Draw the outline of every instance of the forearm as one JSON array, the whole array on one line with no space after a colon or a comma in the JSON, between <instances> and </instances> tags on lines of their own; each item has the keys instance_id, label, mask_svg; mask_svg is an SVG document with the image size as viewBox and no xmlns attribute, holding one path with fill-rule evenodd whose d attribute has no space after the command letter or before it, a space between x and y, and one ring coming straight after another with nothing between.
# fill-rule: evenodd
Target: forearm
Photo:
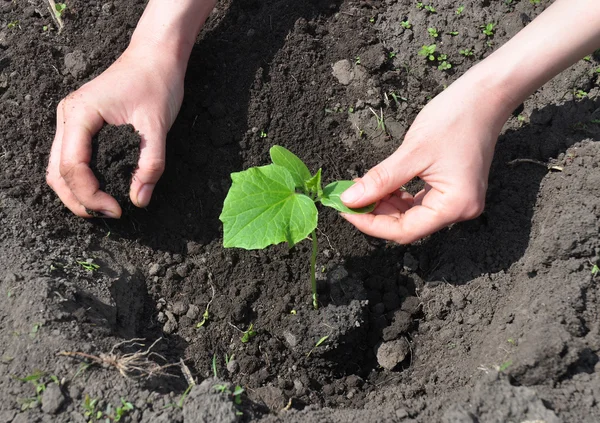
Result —
<instances>
[{"instance_id":1,"label":"forearm","mask_svg":"<svg viewBox=\"0 0 600 423\"><path fill-rule=\"evenodd\" d=\"M545 83L586 55L600 47L600 3L596 0L557 0L551 6L507 43L467 73L465 77L484 84L500 98L506 117L529 96Z\"/></svg>"},{"instance_id":2,"label":"forearm","mask_svg":"<svg viewBox=\"0 0 600 423\"><path fill-rule=\"evenodd\" d=\"M180 64L185 67L199 31L214 7L216 0L150 0L142 16L132 37L130 46L144 46L163 55L171 56Z\"/></svg>"}]
</instances>

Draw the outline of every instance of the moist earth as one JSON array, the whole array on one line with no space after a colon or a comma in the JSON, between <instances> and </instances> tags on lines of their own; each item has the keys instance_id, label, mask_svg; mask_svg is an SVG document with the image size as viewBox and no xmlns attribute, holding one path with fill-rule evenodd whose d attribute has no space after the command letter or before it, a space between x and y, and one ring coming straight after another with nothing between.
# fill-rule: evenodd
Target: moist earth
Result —
<instances>
[{"instance_id":1,"label":"moist earth","mask_svg":"<svg viewBox=\"0 0 600 423\"><path fill-rule=\"evenodd\" d=\"M331 210L321 210L318 263L320 310L312 310L309 277L310 242L255 251L223 249L219 214L234 171L267 163L270 145L283 145L331 180L356 178L398 148L414 117L428 101L535 18L550 2L472 0L418 4L411 1L228 0L218 3L194 47L187 72L184 103L167 139L167 168L147 209L137 209L128 200L128 187L139 151L135 128L104 127L95 156L97 175L126 211L119 221L97 218L85 220L70 214L44 182L59 100L102 72L123 52L146 2L68 1L59 32L44 1L0 2L0 314L0 422L91 421L174 422L294 421L469 422L594 422L600 420L600 333L598 271L600 256L600 116L598 54L589 55L542 88L516 110L500 135L491 171L485 211L478 219L454 225L413 245L401 246L361 235ZM423 45L437 44L433 60L418 54ZM492 35L484 34L481 26L495 22ZM422 183L413 180L406 188L417 191Z\"/></svg>"}]
</instances>

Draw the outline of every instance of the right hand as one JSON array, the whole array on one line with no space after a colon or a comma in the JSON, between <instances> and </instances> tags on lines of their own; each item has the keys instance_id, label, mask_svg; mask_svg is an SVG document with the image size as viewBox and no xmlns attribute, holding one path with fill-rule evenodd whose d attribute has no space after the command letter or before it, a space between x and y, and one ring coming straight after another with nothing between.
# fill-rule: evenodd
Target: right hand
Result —
<instances>
[{"instance_id":1,"label":"right hand","mask_svg":"<svg viewBox=\"0 0 600 423\"><path fill-rule=\"evenodd\" d=\"M137 168L133 176L130 191L130 199L137 207L144 207L149 204L153 190L165 167L165 151L166 135L177 115L183 98L183 85L185 69L181 64L152 48L130 46L117 61L99 76L69 95L59 103L57 111L57 128L51 151L46 180L62 201L72 212L81 217L91 217L86 210L92 210L112 218L120 218L121 208L115 199L99 189L99 183L89 166L92 150L92 137L98 132L105 122L114 125L132 124L141 135L140 156Z\"/></svg>"}]
</instances>

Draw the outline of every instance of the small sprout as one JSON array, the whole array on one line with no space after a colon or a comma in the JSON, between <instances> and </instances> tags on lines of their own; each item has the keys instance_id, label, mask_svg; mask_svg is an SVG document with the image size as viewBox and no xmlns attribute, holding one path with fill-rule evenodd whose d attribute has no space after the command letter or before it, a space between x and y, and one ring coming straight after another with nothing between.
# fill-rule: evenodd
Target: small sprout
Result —
<instances>
[{"instance_id":1,"label":"small sprout","mask_svg":"<svg viewBox=\"0 0 600 423\"><path fill-rule=\"evenodd\" d=\"M68 6L64 3L56 3L55 6L55 13L56 17L60 19L65 11L67 7Z\"/></svg>"},{"instance_id":2,"label":"small sprout","mask_svg":"<svg viewBox=\"0 0 600 423\"><path fill-rule=\"evenodd\" d=\"M517 117L517 120L522 123L525 122L526 119L524 115L523 114L519 114Z\"/></svg>"},{"instance_id":3,"label":"small sprout","mask_svg":"<svg viewBox=\"0 0 600 423\"><path fill-rule=\"evenodd\" d=\"M242 401L241 398L241 396L245 390L240 386L238 385L236 385L233 392L231 394L234 400L234 402L236 405L240 405Z\"/></svg>"},{"instance_id":4,"label":"small sprout","mask_svg":"<svg viewBox=\"0 0 600 423\"><path fill-rule=\"evenodd\" d=\"M377 129L381 129L383 133L386 133L386 129L385 125L384 116L382 109L380 109L380 115L378 115L371 107L370 110L375 116L377 121Z\"/></svg>"},{"instance_id":5,"label":"small sprout","mask_svg":"<svg viewBox=\"0 0 600 423\"><path fill-rule=\"evenodd\" d=\"M327 335L320 338L315 345L309 352L307 355L307 357L309 357L313 351L324 343L330 336L331 335Z\"/></svg>"},{"instance_id":6,"label":"small sprout","mask_svg":"<svg viewBox=\"0 0 600 423\"><path fill-rule=\"evenodd\" d=\"M429 35L434 38L437 38L439 35L436 28L434 27L429 27L428 30Z\"/></svg>"},{"instance_id":7,"label":"small sprout","mask_svg":"<svg viewBox=\"0 0 600 423\"><path fill-rule=\"evenodd\" d=\"M19 21L17 20L13 20L7 24L7 28L10 29L18 28L20 29Z\"/></svg>"},{"instance_id":8,"label":"small sprout","mask_svg":"<svg viewBox=\"0 0 600 423\"><path fill-rule=\"evenodd\" d=\"M35 338L39 330L42 326L42 323L35 323L32 327L32 328L29 334L30 338Z\"/></svg>"},{"instance_id":9,"label":"small sprout","mask_svg":"<svg viewBox=\"0 0 600 423\"><path fill-rule=\"evenodd\" d=\"M360 56L356 56L355 59L355 64L359 65L360 63L361 65L361 61Z\"/></svg>"},{"instance_id":10,"label":"small sprout","mask_svg":"<svg viewBox=\"0 0 600 423\"><path fill-rule=\"evenodd\" d=\"M495 27L498 26L494 23L488 23L487 25L481 26L483 34L484 34L489 37L493 36L494 34Z\"/></svg>"},{"instance_id":11,"label":"small sprout","mask_svg":"<svg viewBox=\"0 0 600 423\"><path fill-rule=\"evenodd\" d=\"M354 109L353 107L349 107L348 109L348 113L350 114L354 113Z\"/></svg>"},{"instance_id":12,"label":"small sprout","mask_svg":"<svg viewBox=\"0 0 600 423\"><path fill-rule=\"evenodd\" d=\"M599 276L597 275L600 274L600 268L596 263L592 268L591 272L592 276L593 277Z\"/></svg>"},{"instance_id":13,"label":"small sprout","mask_svg":"<svg viewBox=\"0 0 600 423\"><path fill-rule=\"evenodd\" d=\"M388 55L388 59L394 59L392 58L396 57L397 53L393 52L389 52Z\"/></svg>"},{"instance_id":14,"label":"small sprout","mask_svg":"<svg viewBox=\"0 0 600 423\"><path fill-rule=\"evenodd\" d=\"M430 45L426 45L422 46L422 47L418 53L418 55L426 57L429 60L434 62L435 58L434 54L436 50L436 44L432 44Z\"/></svg>"},{"instance_id":15,"label":"small sprout","mask_svg":"<svg viewBox=\"0 0 600 423\"><path fill-rule=\"evenodd\" d=\"M432 6L430 5L428 5L424 7L425 10L432 14L436 13L436 9Z\"/></svg>"},{"instance_id":16,"label":"small sprout","mask_svg":"<svg viewBox=\"0 0 600 423\"><path fill-rule=\"evenodd\" d=\"M261 130L259 135L261 139L262 138L267 138L268 135L266 131L262 130Z\"/></svg>"},{"instance_id":17,"label":"small sprout","mask_svg":"<svg viewBox=\"0 0 600 423\"><path fill-rule=\"evenodd\" d=\"M374 23L375 21L375 17L370 17L369 21L370 23Z\"/></svg>"},{"instance_id":18,"label":"small sprout","mask_svg":"<svg viewBox=\"0 0 600 423\"><path fill-rule=\"evenodd\" d=\"M449 35L454 36L460 35L459 34L459 32L457 31L451 31L446 33Z\"/></svg>"},{"instance_id":19,"label":"small sprout","mask_svg":"<svg viewBox=\"0 0 600 423\"><path fill-rule=\"evenodd\" d=\"M473 50L468 48L466 48L464 49L459 50L459 51L460 54L466 57L472 57L474 54Z\"/></svg>"},{"instance_id":20,"label":"small sprout","mask_svg":"<svg viewBox=\"0 0 600 423\"><path fill-rule=\"evenodd\" d=\"M88 419L96 418L96 408L98 401L98 399L93 399L89 397L90 396L86 394L83 404L84 412L84 416L87 420Z\"/></svg>"},{"instance_id":21,"label":"small sprout","mask_svg":"<svg viewBox=\"0 0 600 423\"><path fill-rule=\"evenodd\" d=\"M213 375L215 379L218 379L217 362L217 358L216 353L214 353L212 359L212 367Z\"/></svg>"},{"instance_id":22,"label":"small sprout","mask_svg":"<svg viewBox=\"0 0 600 423\"><path fill-rule=\"evenodd\" d=\"M508 360L500 365L498 369L499 372L503 372L507 370L512 364L512 360Z\"/></svg>"},{"instance_id":23,"label":"small sprout","mask_svg":"<svg viewBox=\"0 0 600 423\"><path fill-rule=\"evenodd\" d=\"M46 25L45 24L42 28L44 32L48 31L48 26Z\"/></svg>"},{"instance_id":24,"label":"small sprout","mask_svg":"<svg viewBox=\"0 0 600 423\"><path fill-rule=\"evenodd\" d=\"M452 67L451 63L447 62L448 61L444 61L438 65L438 69L443 71L451 69Z\"/></svg>"},{"instance_id":25,"label":"small sprout","mask_svg":"<svg viewBox=\"0 0 600 423\"><path fill-rule=\"evenodd\" d=\"M89 261L77 261L76 263L83 267L84 269L92 272L100 269L100 266L96 264Z\"/></svg>"},{"instance_id":26,"label":"small sprout","mask_svg":"<svg viewBox=\"0 0 600 423\"><path fill-rule=\"evenodd\" d=\"M456 15L461 15L463 12L465 8L465 6L464 5L460 5L456 11L455 12Z\"/></svg>"},{"instance_id":27,"label":"small sprout","mask_svg":"<svg viewBox=\"0 0 600 423\"><path fill-rule=\"evenodd\" d=\"M597 70L596 68L594 72L600 74L600 68L597 68Z\"/></svg>"},{"instance_id":28,"label":"small sprout","mask_svg":"<svg viewBox=\"0 0 600 423\"><path fill-rule=\"evenodd\" d=\"M209 310L210 306L214 299L215 295L215 290L213 285L212 282L209 282L212 290L212 296L210 300L207 304L204 312L202 316L202 320L196 324L196 328L198 329L203 326L208 322L210 316L209 314ZM212 280L212 276L209 272L209 280Z\"/></svg>"},{"instance_id":29,"label":"small sprout","mask_svg":"<svg viewBox=\"0 0 600 423\"><path fill-rule=\"evenodd\" d=\"M516 345L516 341L512 338L508 338L507 341L509 343L512 345Z\"/></svg>"},{"instance_id":30,"label":"small sprout","mask_svg":"<svg viewBox=\"0 0 600 423\"><path fill-rule=\"evenodd\" d=\"M401 22L401 26L405 29L409 29L413 26L412 25L409 20L406 20Z\"/></svg>"},{"instance_id":31,"label":"small sprout","mask_svg":"<svg viewBox=\"0 0 600 423\"><path fill-rule=\"evenodd\" d=\"M541 0L529 0L532 5L536 6L540 4Z\"/></svg>"},{"instance_id":32,"label":"small sprout","mask_svg":"<svg viewBox=\"0 0 600 423\"><path fill-rule=\"evenodd\" d=\"M256 335L256 331L253 328L253 324L251 323L249 327L246 331L244 331L242 336L240 339L242 343L247 343Z\"/></svg>"},{"instance_id":33,"label":"small sprout","mask_svg":"<svg viewBox=\"0 0 600 423\"><path fill-rule=\"evenodd\" d=\"M584 57L583 58L582 60L589 62L591 62L592 58L592 56L590 55L588 55Z\"/></svg>"},{"instance_id":34,"label":"small sprout","mask_svg":"<svg viewBox=\"0 0 600 423\"><path fill-rule=\"evenodd\" d=\"M285 148L275 145L270 150L272 164L248 169L231 175L233 183L225 199L220 219L223 224L223 244L225 248L235 247L250 250L261 249L284 242L290 247L310 237L312 242L312 252L310 260L310 272L313 306L317 308L316 262L318 247L316 231L318 220L317 202L341 212L354 214L371 212L374 208L374 204L360 209L351 209L344 205L340 198L341 194L353 185L353 181L336 181L323 188L321 182L321 168L312 176L307 166L295 155ZM242 338L242 342L246 342L254 335L253 331Z\"/></svg>"},{"instance_id":35,"label":"small sprout","mask_svg":"<svg viewBox=\"0 0 600 423\"><path fill-rule=\"evenodd\" d=\"M417 2L416 4L416 8L419 10L422 10L424 6L425 5L421 2Z\"/></svg>"},{"instance_id":36,"label":"small sprout","mask_svg":"<svg viewBox=\"0 0 600 423\"><path fill-rule=\"evenodd\" d=\"M293 308L290 312L291 315L297 315L297 311L294 309Z\"/></svg>"},{"instance_id":37,"label":"small sprout","mask_svg":"<svg viewBox=\"0 0 600 423\"><path fill-rule=\"evenodd\" d=\"M588 94L586 91L579 89L577 90L576 90L574 94L576 98L580 99L584 98L588 96Z\"/></svg>"}]
</instances>

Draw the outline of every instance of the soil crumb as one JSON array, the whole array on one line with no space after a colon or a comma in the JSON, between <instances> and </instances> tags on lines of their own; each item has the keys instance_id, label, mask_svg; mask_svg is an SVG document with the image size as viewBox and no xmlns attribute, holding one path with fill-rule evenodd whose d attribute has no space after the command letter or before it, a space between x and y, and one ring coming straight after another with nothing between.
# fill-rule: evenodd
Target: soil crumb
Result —
<instances>
[{"instance_id":1,"label":"soil crumb","mask_svg":"<svg viewBox=\"0 0 600 423\"><path fill-rule=\"evenodd\" d=\"M132 125L123 125L119 126L105 125L92 140L92 157L90 165L100 184L100 189L114 197L125 210L130 203L129 196L130 183L132 175L137 166L139 155L139 147L141 139L139 134Z\"/></svg>"}]
</instances>

